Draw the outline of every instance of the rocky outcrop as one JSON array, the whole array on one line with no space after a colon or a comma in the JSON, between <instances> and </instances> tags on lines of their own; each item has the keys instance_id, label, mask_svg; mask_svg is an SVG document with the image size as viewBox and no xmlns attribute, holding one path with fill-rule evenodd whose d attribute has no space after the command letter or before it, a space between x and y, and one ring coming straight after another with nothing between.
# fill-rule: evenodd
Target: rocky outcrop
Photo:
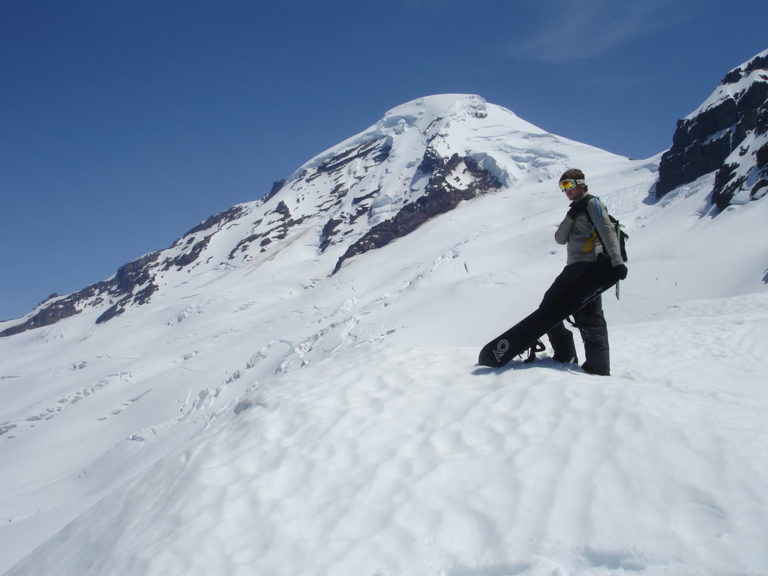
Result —
<instances>
[{"instance_id":1,"label":"rocky outcrop","mask_svg":"<svg viewBox=\"0 0 768 576\"><path fill-rule=\"evenodd\" d=\"M18 334L28 330L54 324L61 320L78 314L88 307L94 307L109 301L115 302L97 318L96 323L101 323L121 314L129 304L145 304L157 289L151 269L162 253L156 252L144 256L119 268L116 274L109 280L93 284L80 291L61 298L52 298L42 304L39 310L24 322L0 332L0 337Z\"/></svg>"},{"instance_id":2,"label":"rocky outcrop","mask_svg":"<svg viewBox=\"0 0 768 576\"><path fill-rule=\"evenodd\" d=\"M286 238L290 230L294 227L302 223L306 218L302 217L296 218L292 217L291 212L287 205L284 201L280 201L275 209L267 214L265 218L257 220L252 227L255 231L251 234L239 241L229 254L229 260L235 259L238 254L246 253L249 249L251 245L258 243L259 249L262 252L266 251L268 246L274 242ZM267 220L266 229L263 229L262 224Z\"/></svg>"},{"instance_id":3,"label":"rocky outcrop","mask_svg":"<svg viewBox=\"0 0 768 576\"><path fill-rule=\"evenodd\" d=\"M365 159L370 158L374 163L379 164L383 162L388 158L391 151L392 141L387 138L381 138L360 144L322 162L317 168L317 174L326 173L337 172L348 164L358 159Z\"/></svg>"},{"instance_id":4,"label":"rocky outcrop","mask_svg":"<svg viewBox=\"0 0 768 576\"><path fill-rule=\"evenodd\" d=\"M660 198L679 186L690 183L707 174L717 172L711 200L721 211L737 198L741 201L758 199L768 191L768 175L766 171L766 162L768 135L768 50L727 74L711 97L693 114L679 121L673 139L673 146L662 156L655 196Z\"/></svg>"},{"instance_id":5,"label":"rocky outcrop","mask_svg":"<svg viewBox=\"0 0 768 576\"><path fill-rule=\"evenodd\" d=\"M96 319L97 324L104 322L123 313L128 305L133 304L141 305L147 303L154 292L158 289L152 269L160 256L161 252L154 252L121 267L111 281L107 282L106 289L102 291L102 297L108 297L117 301Z\"/></svg>"},{"instance_id":6,"label":"rocky outcrop","mask_svg":"<svg viewBox=\"0 0 768 576\"><path fill-rule=\"evenodd\" d=\"M500 188L501 184L493 174L485 170L470 157L460 157L457 153L447 159L438 157L432 149L427 149L419 170L429 170L432 175L423 196L403 207L393 218L375 225L362 237L351 245L339 259L333 271L334 275L340 269L345 260L373 249L384 247L395 240L409 234L433 217L446 213L454 209L461 202Z\"/></svg>"},{"instance_id":7,"label":"rocky outcrop","mask_svg":"<svg viewBox=\"0 0 768 576\"><path fill-rule=\"evenodd\" d=\"M66 297L60 298L52 297L42 303L40 311L33 315L24 322L6 329L0 332L0 337L5 337L21 333L31 329L38 328L54 324L60 320L74 315L80 312L76 304L84 297L91 297L95 291L90 293L90 289L95 287L89 287L84 290Z\"/></svg>"},{"instance_id":8,"label":"rocky outcrop","mask_svg":"<svg viewBox=\"0 0 768 576\"><path fill-rule=\"evenodd\" d=\"M157 272L187 267L194 263L204 251L214 232L241 215L244 208L237 206L211 217L192 229L167 250L155 252L145 255L120 267L112 278L90 285L79 291L63 297L53 296L41 304L35 313L23 322L0 331L0 337L6 337L33 329L51 325L89 309L108 306L96 319L97 325L121 315L130 305L141 305L150 301L152 295L159 289L156 280Z\"/></svg>"}]
</instances>

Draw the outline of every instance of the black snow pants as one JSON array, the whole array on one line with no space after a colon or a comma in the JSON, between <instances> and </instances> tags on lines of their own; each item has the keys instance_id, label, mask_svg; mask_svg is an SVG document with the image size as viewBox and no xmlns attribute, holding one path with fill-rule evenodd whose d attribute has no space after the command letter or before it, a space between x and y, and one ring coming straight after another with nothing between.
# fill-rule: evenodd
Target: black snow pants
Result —
<instances>
[{"instance_id":1,"label":"black snow pants","mask_svg":"<svg viewBox=\"0 0 768 576\"><path fill-rule=\"evenodd\" d=\"M579 329L584 345L586 361L583 366L584 370L590 373L605 375L610 375L610 358L607 325L603 313L601 296L597 294L573 314L575 326ZM606 273L606 267L610 267L610 262L600 261L592 263L577 263L566 266L545 294L540 307L554 311L559 314L563 310L571 308L574 300L586 298L592 288L595 277L600 277ZM578 362L572 333L560 322L546 333L554 350L554 360L562 362ZM568 313L564 312L562 318Z\"/></svg>"}]
</instances>

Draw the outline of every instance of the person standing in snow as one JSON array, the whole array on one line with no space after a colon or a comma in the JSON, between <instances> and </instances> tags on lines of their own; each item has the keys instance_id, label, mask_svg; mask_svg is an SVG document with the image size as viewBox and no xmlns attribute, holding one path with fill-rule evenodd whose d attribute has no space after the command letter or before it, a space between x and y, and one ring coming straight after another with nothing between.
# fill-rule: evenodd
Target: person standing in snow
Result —
<instances>
[{"instance_id":1,"label":"person standing in snow","mask_svg":"<svg viewBox=\"0 0 768 576\"><path fill-rule=\"evenodd\" d=\"M558 185L571 202L568 212L554 234L556 243L567 245L567 265L544 295L540 308L559 309L588 283L591 276L608 274L619 279L626 278L627 268L621 255L620 246L606 208L599 198L589 195L584 174L581 170L573 168L563 172ZM584 345L586 360L581 368L589 374L610 375L610 358L607 326L603 312L601 295L597 296L574 314L574 324L579 329ZM573 335L561 322L546 333L554 350L554 360L565 363L578 363Z\"/></svg>"}]
</instances>

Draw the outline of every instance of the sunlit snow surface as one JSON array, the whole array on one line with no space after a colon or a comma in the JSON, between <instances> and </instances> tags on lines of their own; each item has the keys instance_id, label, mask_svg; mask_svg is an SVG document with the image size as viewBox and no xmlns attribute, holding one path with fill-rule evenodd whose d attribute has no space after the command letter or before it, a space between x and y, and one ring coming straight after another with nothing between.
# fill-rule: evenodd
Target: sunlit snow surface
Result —
<instances>
[{"instance_id":1,"label":"sunlit snow surface","mask_svg":"<svg viewBox=\"0 0 768 576\"><path fill-rule=\"evenodd\" d=\"M646 203L657 161L634 162L529 128L517 141L523 121L494 109L500 125L493 140L486 116L478 146L510 180L499 192L465 203L389 246L349 260L337 275L328 276L340 251L317 252L317 230L309 226L264 256L234 267L211 266L169 276L151 302L99 326L87 312L55 325L0 340L0 573L19 575L193 575L466 576L762 574L768 565L768 294L765 290L768 202L737 205L712 219L706 196L711 177L675 191L658 204ZM621 287L621 301L607 293L604 301L611 334L613 376L602 378L560 368L547 359L498 371L474 366L481 345L535 308L566 257L551 237L568 204L554 183L561 170L574 165L585 169L590 187L626 225L630 235L630 275ZM446 128L443 143L453 151L473 129L473 100L454 96L408 105L463 127L461 138ZM393 116L413 118L398 108L371 130L391 129ZM559 148L539 166L524 141L537 151ZM406 145L391 160L408 165Z\"/></svg>"}]
</instances>

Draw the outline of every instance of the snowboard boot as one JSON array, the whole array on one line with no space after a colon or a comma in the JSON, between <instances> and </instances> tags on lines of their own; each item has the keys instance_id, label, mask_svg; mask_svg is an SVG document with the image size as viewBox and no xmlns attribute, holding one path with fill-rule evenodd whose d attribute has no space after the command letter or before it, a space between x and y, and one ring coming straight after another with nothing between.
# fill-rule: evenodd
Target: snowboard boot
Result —
<instances>
[{"instance_id":1,"label":"snowboard boot","mask_svg":"<svg viewBox=\"0 0 768 576\"><path fill-rule=\"evenodd\" d=\"M578 364L578 359L575 347L573 334L561 322L547 333L551 345L553 349L553 360L557 362Z\"/></svg>"},{"instance_id":2,"label":"snowboard boot","mask_svg":"<svg viewBox=\"0 0 768 576\"><path fill-rule=\"evenodd\" d=\"M610 376L610 369L603 367L597 367L590 364L586 362L581 365L582 370L588 374L606 376Z\"/></svg>"},{"instance_id":3,"label":"snowboard boot","mask_svg":"<svg viewBox=\"0 0 768 576\"><path fill-rule=\"evenodd\" d=\"M584 372L595 375L610 376L610 356L609 349L605 348L601 349L597 349L586 347L586 354L587 360L581 367Z\"/></svg>"}]
</instances>

